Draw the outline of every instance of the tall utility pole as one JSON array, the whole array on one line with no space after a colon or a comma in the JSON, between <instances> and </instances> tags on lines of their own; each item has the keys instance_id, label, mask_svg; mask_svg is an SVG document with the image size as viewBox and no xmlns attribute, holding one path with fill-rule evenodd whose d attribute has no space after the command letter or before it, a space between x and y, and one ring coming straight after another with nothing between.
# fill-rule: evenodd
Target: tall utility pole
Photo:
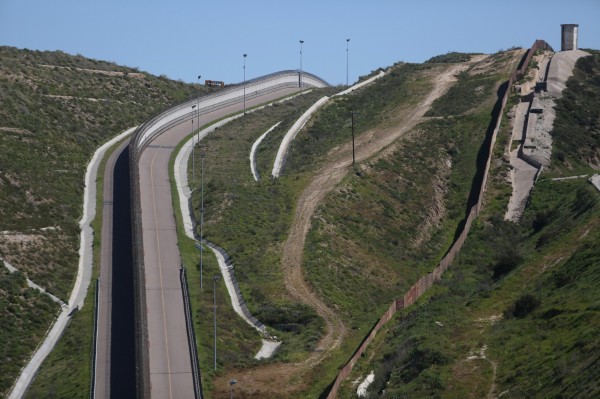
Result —
<instances>
[{"instance_id":1,"label":"tall utility pole","mask_svg":"<svg viewBox=\"0 0 600 399\"><path fill-rule=\"evenodd\" d=\"M204 158L205 154L203 148L201 148L201 209L200 232L200 287L203 292L203 251L204 247L203 238L203 231L204 209L204 190L203 186L204 178Z\"/></svg>"},{"instance_id":2,"label":"tall utility pole","mask_svg":"<svg viewBox=\"0 0 600 399\"><path fill-rule=\"evenodd\" d=\"M243 67L244 78L243 82L244 98L244 116L246 112L246 97L245 99L246 93L246 76L245 72L246 68L246 59L247 55L245 52L243 55L244 62Z\"/></svg>"},{"instance_id":3,"label":"tall utility pole","mask_svg":"<svg viewBox=\"0 0 600 399\"><path fill-rule=\"evenodd\" d=\"M352 110L351 113L352 140L352 163L354 166L355 162L355 140L354 121L354 110Z\"/></svg>"},{"instance_id":4,"label":"tall utility pole","mask_svg":"<svg viewBox=\"0 0 600 399\"><path fill-rule=\"evenodd\" d=\"M346 39L347 46L346 50L347 56L346 79L346 86L348 86L348 73L349 55L349 46L350 38Z\"/></svg>"},{"instance_id":5,"label":"tall utility pole","mask_svg":"<svg viewBox=\"0 0 600 399\"><path fill-rule=\"evenodd\" d=\"M198 97L197 102L198 110L197 108L198 114L197 113L198 122L198 129L200 129L200 125L199 121L200 115L200 83L201 75L198 75Z\"/></svg>"},{"instance_id":6,"label":"tall utility pole","mask_svg":"<svg viewBox=\"0 0 600 399\"><path fill-rule=\"evenodd\" d=\"M203 248L204 250L203 242L203 227L204 205L203 179L204 173L204 151L205 150L201 149L201 188L202 192L201 203L201 210L200 233L200 284L201 292L203 289ZM199 120L200 116L200 83L201 75L198 75L198 92L197 103L198 109L197 113L198 123L198 128L200 132L200 124ZM196 142L199 142L199 131L198 133ZM193 150L194 156L195 160L195 144ZM193 179L195 180L195 173Z\"/></svg>"},{"instance_id":7,"label":"tall utility pole","mask_svg":"<svg viewBox=\"0 0 600 399\"><path fill-rule=\"evenodd\" d=\"M216 307L216 283L220 278L220 276L216 275L214 276L213 277L213 296L214 318L214 370L218 369L217 368L217 342L216 321L216 312L217 308Z\"/></svg>"},{"instance_id":8,"label":"tall utility pole","mask_svg":"<svg viewBox=\"0 0 600 399\"><path fill-rule=\"evenodd\" d=\"M192 105L192 120L191 118L192 128L191 132L192 134L192 186L195 187L195 149L194 136L195 138L194 131L194 117L193 113L195 108L196 108L196 105Z\"/></svg>"},{"instance_id":9,"label":"tall utility pole","mask_svg":"<svg viewBox=\"0 0 600 399\"><path fill-rule=\"evenodd\" d=\"M301 40L299 41L300 45L300 67L299 84L300 89L302 86L302 76L303 68L302 64L303 46L304 40Z\"/></svg>"}]
</instances>

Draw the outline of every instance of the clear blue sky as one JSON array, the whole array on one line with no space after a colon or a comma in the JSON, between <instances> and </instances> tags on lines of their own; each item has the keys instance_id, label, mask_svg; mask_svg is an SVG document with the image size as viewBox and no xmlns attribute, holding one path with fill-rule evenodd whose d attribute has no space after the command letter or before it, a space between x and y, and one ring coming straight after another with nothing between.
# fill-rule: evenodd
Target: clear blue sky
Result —
<instances>
[{"instance_id":1,"label":"clear blue sky","mask_svg":"<svg viewBox=\"0 0 600 399\"><path fill-rule=\"evenodd\" d=\"M305 0L299 1L277 0L195 0L118 0L0 0L0 44L39 50L57 50L134 67L151 73L194 83L199 74L208 79L238 82L243 79L243 53L247 53L246 77L251 78L284 69L299 69L299 40L303 39L303 69L316 74L333 84L346 83L346 39L350 37L349 50L349 82L380 67L388 66L398 61L421 62L432 56L452 51L489 53L515 46L529 47L537 37L546 40L556 49L560 50L560 23L576 23L580 25L580 47L600 49L600 0L370 0Z\"/></svg>"}]
</instances>

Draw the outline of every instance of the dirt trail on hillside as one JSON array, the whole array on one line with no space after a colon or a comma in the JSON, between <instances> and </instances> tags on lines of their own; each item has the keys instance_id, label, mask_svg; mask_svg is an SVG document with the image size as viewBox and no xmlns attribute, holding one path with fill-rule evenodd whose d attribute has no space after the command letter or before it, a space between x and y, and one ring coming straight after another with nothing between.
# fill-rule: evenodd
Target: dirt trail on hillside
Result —
<instances>
[{"instance_id":1,"label":"dirt trail on hillside","mask_svg":"<svg viewBox=\"0 0 600 399\"><path fill-rule=\"evenodd\" d=\"M286 397L293 392L303 388L306 383L301 376L323 360L342 343L346 333L346 328L338 315L317 296L304 279L302 269L302 260L306 236L311 226L311 218L325 195L334 189L351 169L352 161L351 144L335 147L327 156L331 161L321 167L315 174L313 179L302 193L296 205L294 217L288 237L282 248L282 264L286 288L293 298L312 307L325 322L326 332L317 345L317 349L303 362L292 364L273 364L248 370L238 370L234 377L239 381L238 389L249 397ZM355 142L356 161L360 162L377 154L381 156L394 148L385 149L425 119L424 115L435 99L443 95L456 80L455 75L469 67L472 63L480 61L488 56L476 56L468 63L450 66L433 79L433 88L424 100L414 108L395 115L392 122L392 127L369 131L357 138ZM228 392L228 375L215 380L217 397Z\"/></svg>"}]
</instances>

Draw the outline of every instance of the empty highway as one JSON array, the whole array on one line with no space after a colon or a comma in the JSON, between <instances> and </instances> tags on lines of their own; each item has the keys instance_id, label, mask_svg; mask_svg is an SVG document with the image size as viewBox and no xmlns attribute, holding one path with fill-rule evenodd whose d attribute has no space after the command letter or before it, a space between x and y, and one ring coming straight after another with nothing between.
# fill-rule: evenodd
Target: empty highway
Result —
<instances>
[{"instance_id":1,"label":"empty highway","mask_svg":"<svg viewBox=\"0 0 600 399\"><path fill-rule=\"evenodd\" d=\"M145 278L146 318L148 338L149 388L152 398L192 398L194 394L190 355L187 337L183 302L179 276L181 261L178 245L169 171L169 161L176 145L191 133L192 124L189 117L184 117L155 137L143 136L149 141L139 157L139 177L141 220L141 228L143 247L142 252ZM228 115L241 111L244 106L243 99L238 97L236 101L227 100L227 106L214 108L214 100L211 105L201 97L200 108L203 112L200 124L204 125ZM250 99L246 98L245 105L249 108L299 91L299 87L291 87L287 85ZM189 112L191 117L191 107L196 101L189 101ZM250 94L252 89L248 87L246 92Z\"/></svg>"}]
</instances>

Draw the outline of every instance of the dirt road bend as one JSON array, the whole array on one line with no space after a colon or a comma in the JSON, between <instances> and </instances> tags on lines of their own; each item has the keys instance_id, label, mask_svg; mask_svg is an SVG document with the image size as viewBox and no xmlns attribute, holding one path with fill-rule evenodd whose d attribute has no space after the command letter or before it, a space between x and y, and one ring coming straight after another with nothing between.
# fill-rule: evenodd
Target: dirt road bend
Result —
<instances>
[{"instance_id":1,"label":"dirt road bend","mask_svg":"<svg viewBox=\"0 0 600 399\"><path fill-rule=\"evenodd\" d=\"M288 238L283 247L282 261L284 272L286 288L294 298L313 307L324 320L327 327L327 331L318 344L318 350L306 362L309 367L321 361L328 352L338 347L346 334L345 328L339 317L311 290L303 277L301 266L306 236L311 226L311 219L318 206L328 192L332 191L348 172L352 164L351 149L348 145L337 148L332 157L333 161L321 167L299 198ZM451 84L456 80L455 75L468 67L468 64L459 64L447 69L435 79L433 88L426 98L395 127L383 130L376 130L368 132L356 141L356 161L363 161L376 155L414 127L424 119L424 115L434 101L447 91Z\"/></svg>"},{"instance_id":2,"label":"dirt road bend","mask_svg":"<svg viewBox=\"0 0 600 399\"><path fill-rule=\"evenodd\" d=\"M316 295L304 279L302 269L303 254L306 237L311 225L311 219L318 206L325 196L336 187L351 169L352 161L351 145L343 145L333 149L327 156L331 161L324 165L315 173L314 177L300 196L295 208L294 218L286 241L282 250L282 264L286 288L293 298L312 307L323 319L326 325L326 332L317 345L317 349L305 361L294 364L274 364L238 372L239 388L245 387L246 393L251 396L268 393L281 397L289 396L294 390L301 389L303 374L322 361L334 350L340 346L346 334L346 329L340 317ZM434 101L445 93L456 80L455 75L466 69L473 63L483 60L487 56L476 56L468 63L450 65L433 78L433 88L416 107L402 112L392 118L397 122L391 127L369 131L356 139L356 161L363 161L376 155L381 156L381 152L425 119L424 115ZM224 378L216 380L217 395L227 388L226 382Z\"/></svg>"}]
</instances>

